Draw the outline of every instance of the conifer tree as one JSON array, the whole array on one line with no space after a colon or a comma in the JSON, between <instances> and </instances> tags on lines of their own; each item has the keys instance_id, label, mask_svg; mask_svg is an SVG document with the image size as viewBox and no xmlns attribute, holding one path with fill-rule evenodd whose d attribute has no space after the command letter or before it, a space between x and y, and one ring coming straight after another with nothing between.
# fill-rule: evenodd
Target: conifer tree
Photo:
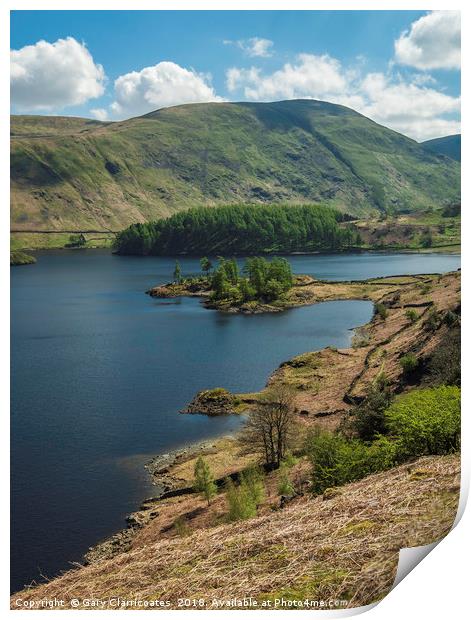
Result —
<instances>
[{"instance_id":1,"label":"conifer tree","mask_svg":"<svg viewBox=\"0 0 471 620\"><path fill-rule=\"evenodd\" d=\"M209 466L202 456L199 456L195 465L194 472L195 479L194 482L194 487L197 492L201 493L203 497L207 500L209 506L212 498L216 495L217 489L212 473Z\"/></svg>"},{"instance_id":2,"label":"conifer tree","mask_svg":"<svg viewBox=\"0 0 471 620\"><path fill-rule=\"evenodd\" d=\"M173 276L175 282L179 284L181 283L182 279L182 272L180 264L178 260L175 262L175 266Z\"/></svg>"}]
</instances>

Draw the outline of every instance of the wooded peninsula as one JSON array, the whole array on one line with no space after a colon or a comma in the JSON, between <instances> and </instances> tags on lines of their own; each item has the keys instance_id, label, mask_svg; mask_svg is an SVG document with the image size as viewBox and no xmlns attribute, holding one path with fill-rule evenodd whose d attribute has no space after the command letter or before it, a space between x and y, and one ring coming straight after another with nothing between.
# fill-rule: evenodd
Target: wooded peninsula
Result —
<instances>
[{"instance_id":1,"label":"wooded peninsula","mask_svg":"<svg viewBox=\"0 0 471 620\"><path fill-rule=\"evenodd\" d=\"M245 255L342 250L361 243L361 237L351 228L340 224L353 218L329 207L313 205L261 205L245 204L209 208L199 207L180 212L166 219L145 223L137 223L118 233L115 243L115 250L118 254L163 255L187 254L192 255Z\"/></svg>"}]
</instances>

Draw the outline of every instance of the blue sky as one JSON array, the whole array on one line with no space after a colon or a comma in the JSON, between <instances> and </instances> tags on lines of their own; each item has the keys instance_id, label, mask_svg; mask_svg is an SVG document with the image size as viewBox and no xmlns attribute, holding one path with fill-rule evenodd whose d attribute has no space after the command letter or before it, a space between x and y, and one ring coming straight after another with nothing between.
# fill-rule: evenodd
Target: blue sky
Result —
<instances>
[{"instance_id":1,"label":"blue sky","mask_svg":"<svg viewBox=\"0 0 471 620\"><path fill-rule=\"evenodd\" d=\"M265 101L304 97L326 100L347 105L383 124L420 140L459 132L460 82L459 59L459 16L456 12L390 11L14 11L11 17L12 80L12 112L17 113L66 114L114 120L135 116L160 107L200 101L242 100Z\"/></svg>"}]
</instances>

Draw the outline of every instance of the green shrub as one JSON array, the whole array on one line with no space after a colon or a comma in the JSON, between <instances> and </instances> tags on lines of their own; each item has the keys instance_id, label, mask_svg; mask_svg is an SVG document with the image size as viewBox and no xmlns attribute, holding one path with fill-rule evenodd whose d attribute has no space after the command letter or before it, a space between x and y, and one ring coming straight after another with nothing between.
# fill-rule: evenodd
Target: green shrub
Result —
<instances>
[{"instance_id":1,"label":"green shrub","mask_svg":"<svg viewBox=\"0 0 471 620\"><path fill-rule=\"evenodd\" d=\"M308 437L306 451L313 467L312 491L317 494L322 493L326 488L340 486L349 482L360 479L372 473L391 467L396 462L395 444L385 437L381 437L370 445L366 444L358 439L348 439L342 435L315 429Z\"/></svg>"},{"instance_id":2,"label":"green shrub","mask_svg":"<svg viewBox=\"0 0 471 620\"><path fill-rule=\"evenodd\" d=\"M409 352L401 357L399 361L405 375L409 375L413 373L414 370L418 367L419 363L418 359L413 353Z\"/></svg>"},{"instance_id":3,"label":"green shrub","mask_svg":"<svg viewBox=\"0 0 471 620\"><path fill-rule=\"evenodd\" d=\"M440 327L441 323L440 315L436 309L432 308L425 319L423 324L426 331L436 331Z\"/></svg>"},{"instance_id":4,"label":"green shrub","mask_svg":"<svg viewBox=\"0 0 471 620\"><path fill-rule=\"evenodd\" d=\"M425 230L427 231L424 231L419 240L420 245L424 248L429 248L432 246L433 242L433 238L430 230Z\"/></svg>"},{"instance_id":5,"label":"green shrub","mask_svg":"<svg viewBox=\"0 0 471 620\"><path fill-rule=\"evenodd\" d=\"M264 473L259 467L253 467L246 469L241 476L241 486L247 494L250 499L256 507L261 504L265 496Z\"/></svg>"},{"instance_id":6,"label":"green shrub","mask_svg":"<svg viewBox=\"0 0 471 620\"><path fill-rule=\"evenodd\" d=\"M69 236L69 241L66 245L66 247L82 247L86 245L86 240L85 236L81 233L79 234L73 234Z\"/></svg>"},{"instance_id":7,"label":"green shrub","mask_svg":"<svg viewBox=\"0 0 471 620\"><path fill-rule=\"evenodd\" d=\"M457 325L460 321L460 319L459 315L454 312L450 310L448 310L445 314L443 319L445 324L450 327Z\"/></svg>"},{"instance_id":8,"label":"green shrub","mask_svg":"<svg viewBox=\"0 0 471 620\"><path fill-rule=\"evenodd\" d=\"M180 537L185 537L190 535L191 533L191 529L190 529L186 520L184 516L180 516L174 521L174 525L175 533Z\"/></svg>"},{"instance_id":9,"label":"green shrub","mask_svg":"<svg viewBox=\"0 0 471 620\"><path fill-rule=\"evenodd\" d=\"M278 494L286 496L292 496L295 492L294 486L287 473L288 472L282 472L279 480L278 487Z\"/></svg>"},{"instance_id":10,"label":"green shrub","mask_svg":"<svg viewBox=\"0 0 471 620\"><path fill-rule=\"evenodd\" d=\"M414 323L415 322L418 320L419 316L416 310L412 309L408 309L405 314L410 323Z\"/></svg>"},{"instance_id":11,"label":"green shrub","mask_svg":"<svg viewBox=\"0 0 471 620\"><path fill-rule=\"evenodd\" d=\"M376 314L378 314L384 321L386 318L388 313L387 308L384 303L376 303L374 307L375 313Z\"/></svg>"},{"instance_id":12,"label":"green shrub","mask_svg":"<svg viewBox=\"0 0 471 620\"><path fill-rule=\"evenodd\" d=\"M295 489L293 483L290 478L289 471L290 465L287 464L286 461L283 461L279 469L278 486L278 494L280 495L291 496L295 494Z\"/></svg>"},{"instance_id":13,"label":"green shrub","mask_svg":"<svg viewBox=\"0 0 471 620\"><path fill-rule=\"evenodd\" d=\"M288 451L285 456L281 464L282 467L285 467L290 468L297 464L299 460L298 458L294 456L291 452Z\"/></svg>"},{"instance_id":14,"label":"green shrub","mask_svg":"<svg viewBox=\"0 0 471 620\"><path fill-rule=\"evenodd\" d=\"M229 510L228 517L229 521L237 521L251 518L256 516L257 512L257 508L252 496L248 490L246 485L242 484L236 486L232 480L228 478L225 485L226 495Z\"/></svg>"},{"instance_id":15,"label":"green shrub","mask_svg":"<svg viewBox=\"0 0 471 620\"><path fill-rule=\"evenodd\" d=\"M400 397L385 411L386 425L391 434L397 438L400 451L403 457L417 456L431 454L444 454L460 449L460 389L455 386L439 386L441 387L415 390Z\"/></svg>"}]
</instances>

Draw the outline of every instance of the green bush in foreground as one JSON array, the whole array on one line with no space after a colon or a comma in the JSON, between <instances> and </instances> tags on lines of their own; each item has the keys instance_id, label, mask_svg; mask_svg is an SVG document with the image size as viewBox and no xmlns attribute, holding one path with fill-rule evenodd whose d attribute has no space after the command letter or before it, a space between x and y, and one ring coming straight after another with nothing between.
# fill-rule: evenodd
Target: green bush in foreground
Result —
<instances>
[{"instance_id":1,"label":"green bush in foreground","mask_svg":"<svg viewBox=\"0 0 471 620\"><path fill-rule=\"evenodd\" d=\"M460 449L460 389L455 386L442 386L434 388L415 390L396 399L385 412L386 424L390 433L397 439L398 445L402 458L425 455L449 453Z\"/></svg>"},{"instance_id":2,"label":"green bush in foreground","mask_svg":"<svg viewBox=\"0 0 471 620\"><path fill-rule=\"evenodd\" d=\"M313 468L312 491L317 494L322 493L326 488L339 486L363 478L369 474L392 467L396 461L396 447L394 443L384 436L379 437L376 441L369 445L358 439L349 439L340 434L336 434L325 431L316 430L309 435L307 442L307 453Z\"/></svg>"},{"instance_id":3,"label":"green bush in foreground","mask_svg":"<svg viewBox=\"0 0 471 620\"><path fill-rule=\"evenodd\" d=\"M307 437L306 452L313 468L312 492L321 494L326 488L340 486L379 471L385 470L411 458L427 455L440 455L460 450L460 389L455 386L441 386L436 388L415 390L396 399L384 412L384 418L389 435L377 435L374 441L368 444L357 438L350 438L340 433L333 433L316 429Z\"/></svg>"},{"instance_id":4,"label":"green bush in foreground","mask_svg":"<svg viewBox=\"0 0 471 620\"><path fill-rule=\"evenodd\" d=\"M226 495L229 510L228 517L229 521L237 521L251 518L257 516L257 508L263 501L265 496L264 474L260 467L253 466L245 470L240 476L240 482L237 486L231 478L227 478L225 485Z\"/></svg>"},{"instance_id":5,"label":"green bush in foreground","mask_svg":"<svg viewBox=\"0 0 471 620\"><path fill-rule=\"evenodd\" d=\"M229 510L228 515L229 521L237 521L251 518L256 516L257 512L257 507L246 486L243 484L236 486L232 480L228 478L225 485L226 495Z\"/></svg>"},{"instance_id":6,"label":"green bush in foreground","mask_svg":"<svg viewBox=\"0 0 471 620\"><path fill-rule=\"evenodd\" d=\"M265 497L264 474L260 467L253 466L245 470L241 475L241 487L243 487L250 501L257 507L261 504Z\"/></svg>"}]
</instances>

